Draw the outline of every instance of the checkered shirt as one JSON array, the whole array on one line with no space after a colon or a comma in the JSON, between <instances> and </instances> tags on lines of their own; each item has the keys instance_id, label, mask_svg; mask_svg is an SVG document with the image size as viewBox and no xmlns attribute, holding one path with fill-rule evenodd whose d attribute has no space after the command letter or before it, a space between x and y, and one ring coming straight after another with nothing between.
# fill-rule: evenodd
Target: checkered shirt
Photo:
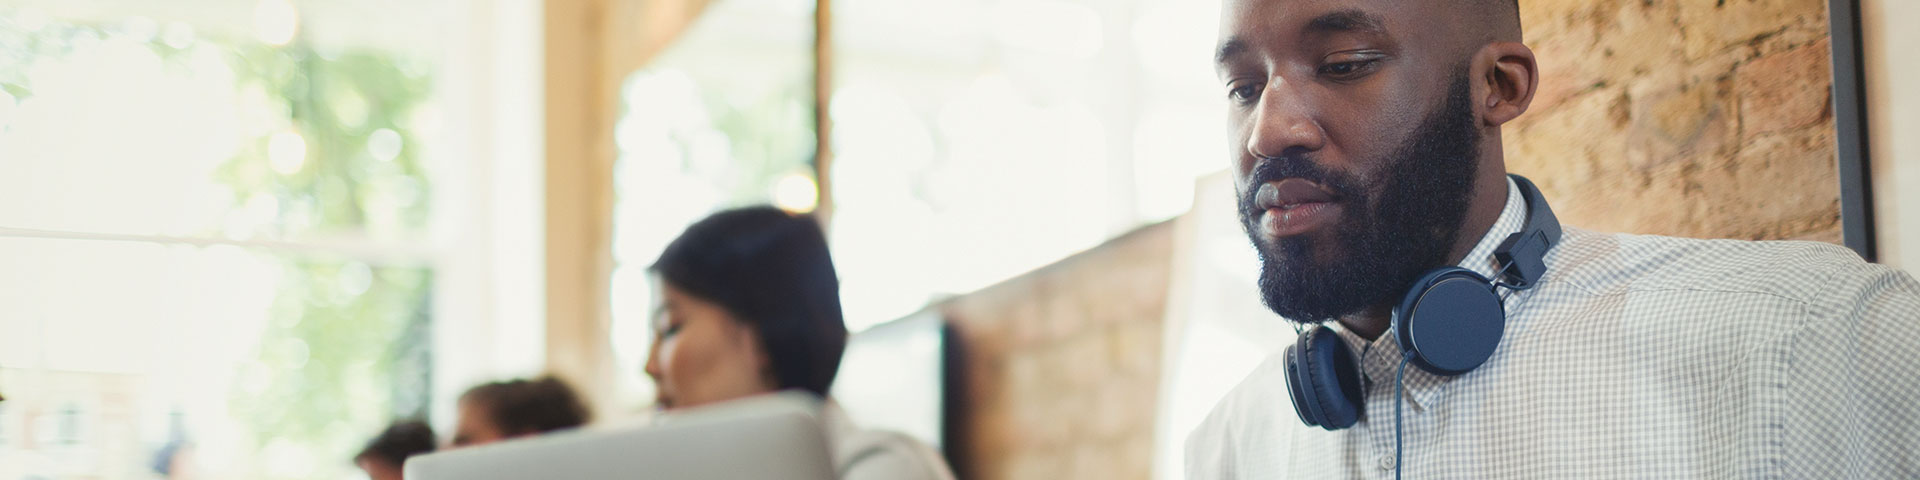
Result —
<instances>
[{"instance_id":1,"label":"checkered shirt","mask_svg":"<svg viewBox=\"0 0 1920 480\"><path fill-rule=\"evenodd\" d=\"M1848 249L1811 242L1706 240L1600 233L1570 228L1546 258L1549 269L1537 287L1508 297L1506 332L1493 356L1479 368L1459 377L1439 377L1408 365L1404 396L1405 478L1827 478L1920 479L1920 283L1898 270L1864 262ZM1366 416L1350 429L1329 432L1302 424L1292 407L1280 352L1271 356L1221 401L1187 440L1186 471L1189 480L1296 478L1392 478L1394 473L1394 378L1401 354L1391 331L1370 342L1335 327L1361 357ZM1495 270L1492 253L1498 242L1522 227L1526 206L1510 182L1508 200L1499 220L1461 264L1486 276Z\"/></svg>"}]
</instances>

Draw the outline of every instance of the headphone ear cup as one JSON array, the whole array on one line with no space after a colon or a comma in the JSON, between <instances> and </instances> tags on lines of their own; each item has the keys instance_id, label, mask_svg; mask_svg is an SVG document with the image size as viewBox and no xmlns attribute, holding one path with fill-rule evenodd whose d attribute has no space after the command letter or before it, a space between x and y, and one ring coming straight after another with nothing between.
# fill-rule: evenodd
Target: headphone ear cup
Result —
<instances>
[{"instance_id":1,"label":"headphone ear cup","mask_svg":"<svg viewBox=\"0 0 1920 480\"><path fill-rule=\"evenodd\" d=\"M1456 267L1444 267L1430 272L1417 281L1394 313L1396 339L1403 352L1410 354L1412 364L1435 375L1451 376L1464 374L1483 364L1494 352L1504 332L1504 305L1490 280L1470 270Z\"/></svg>"},{"instance_id":2,"label":"headphone ear cup","mask_svg":"<svg viewBox=\"0 0 1920 480\"><path fill-rule=\"evenodd\" d=\"M1295 346L1289 349L1287 366L1290 392L1296 405L1296 411L1308 425L1321 427L1327 430L1338 430L1350 427L1362 417L1364 406L1357 362L1349 347L1331 330L1324 327L1317 327L1302 334Z\"/></svg>"},{"instance_id":3,"label":"headphone ear cup","mask_svg":"<svg viewBox=\"0 0 1920 480\"><path fill-rule=\"evenodd\" d=\"M1294 409L1304 424L1311 426L1321 426L1322 420L1318 406L1312 403L1315 396L1310 390L1313 388L1303 375L1306 370L1303 366L1306 362L1304 355L1306 350L1305 341L1311 332L1298 335L1295 345L1288 346L1285 352L1285 372L1286 382Z\"/></svg>"}]
</instances>

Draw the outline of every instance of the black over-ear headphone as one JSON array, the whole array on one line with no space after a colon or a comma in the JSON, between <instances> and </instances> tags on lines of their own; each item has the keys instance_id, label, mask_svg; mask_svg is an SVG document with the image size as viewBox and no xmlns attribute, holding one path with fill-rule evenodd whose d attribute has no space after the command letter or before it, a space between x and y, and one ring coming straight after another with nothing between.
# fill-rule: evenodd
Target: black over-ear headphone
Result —
<instances>
[{"instance_id":1,"label":"black over-ear headphone","mask_svg":"<svg viewBox=\"0 0 1920 480\"><path fill-rule=\"evenodd\" d=\"M1500 268L1496 281L1464 268L1449 266L1433 269L1414 283L1392 315L1397 342L1412 364L1435 375L1452 376L1467 373L1484 363L1493 353L1504 331L1504 305L1498 289L1527 290L1545 274L1544 254L1562 237L1561 225L1536 187L1524 177L1510 174L1529 210L1523 229L1505 239L1494 252ZM1307 425L1336 431L1354 425L1365 411L1357 357L1340 337L1326 326L1316 326L1302 333L1285 353L1286 379L1296 412Z\"/></svg>"}]
</instances>

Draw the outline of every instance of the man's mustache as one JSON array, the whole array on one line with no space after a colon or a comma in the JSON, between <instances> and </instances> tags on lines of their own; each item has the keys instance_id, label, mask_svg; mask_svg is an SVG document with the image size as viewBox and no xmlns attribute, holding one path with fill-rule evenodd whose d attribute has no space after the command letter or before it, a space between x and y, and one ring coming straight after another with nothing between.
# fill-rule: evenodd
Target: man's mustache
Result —
<instances>
[{"instance_id":1,"label":"man's mustache","mask_svg":"<svg viewBox=\"0 0 1920 480\"><path fill-rule=\"evenodd\" d=\"M1365 199L1357 180L1348 175L1325 168L1306 155L1289 155L1276 158L1262 159L1255 164L1244 192L1239 192L1239 204L1243 220L1250 222L1260 214L1256 198L1261 185L1290 178L1303 179L1320 185L1341 200Z\"/></svg>"}]
</instances>

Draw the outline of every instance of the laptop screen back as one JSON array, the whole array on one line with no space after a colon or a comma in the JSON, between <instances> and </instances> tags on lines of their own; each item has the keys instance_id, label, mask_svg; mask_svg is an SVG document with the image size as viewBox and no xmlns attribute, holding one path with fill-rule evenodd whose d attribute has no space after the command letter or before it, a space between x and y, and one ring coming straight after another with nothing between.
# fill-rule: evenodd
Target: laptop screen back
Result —
<instances>
[{"instance_id":1,"label":"laptop screen back","mask_svg":"<svg viewBox=\"0 0 1920 480\"><path fill-rule=\"evenodd\" d=\"M577 431L434 453L410 459L405 466L405 477L411 480L487 480L530 479L578 480L619 479L762 479L829 480L835 479L828 445L816 416L818 402L792 395L773 395L671 416L645 428Z\"/></svg>"}]
</instances>

